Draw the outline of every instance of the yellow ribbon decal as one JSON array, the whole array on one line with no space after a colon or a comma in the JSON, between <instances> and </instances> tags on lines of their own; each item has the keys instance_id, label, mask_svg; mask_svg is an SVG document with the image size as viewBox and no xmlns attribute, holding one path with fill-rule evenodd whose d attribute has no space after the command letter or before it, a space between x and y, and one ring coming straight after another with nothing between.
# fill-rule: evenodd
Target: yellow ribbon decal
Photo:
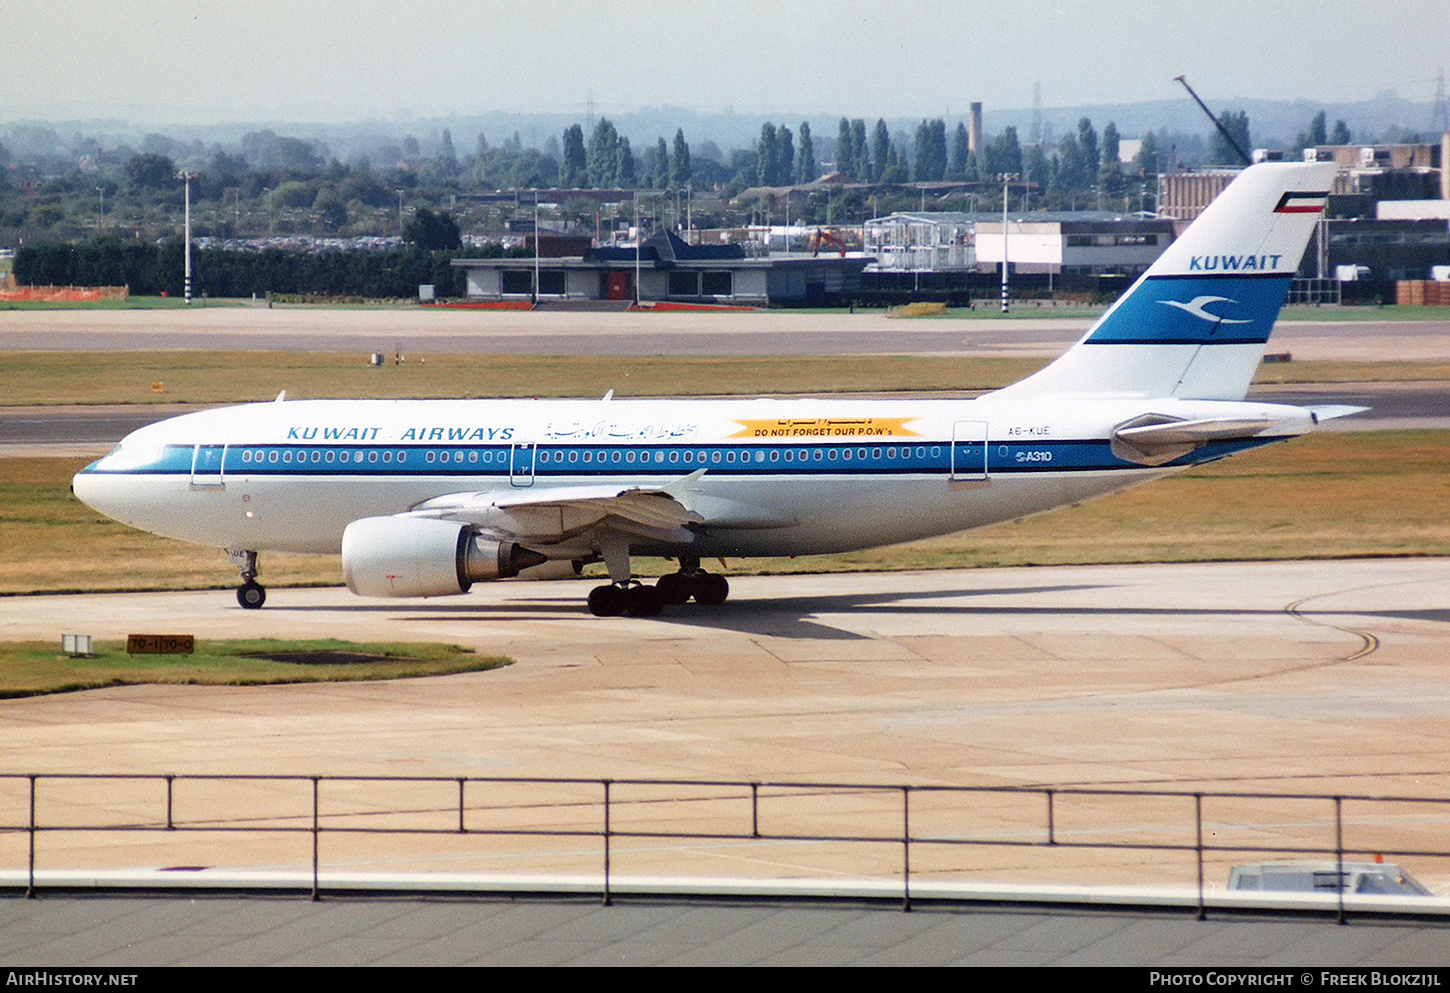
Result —
<instances>
[{"instance_id":1,"label":"yellow ribbon decal","mask_svg":"<svg viewBox=\"0 0 1450 993\"><path fill-rule=\"evenodd\" d=\"M735 438L826 438L919 437L918 433L905 427L906 423L918 419L913 417L899 418L865 417L861 418L817 418L737 420L743 429L728 437Z\"/></svg>"}]
</instances>

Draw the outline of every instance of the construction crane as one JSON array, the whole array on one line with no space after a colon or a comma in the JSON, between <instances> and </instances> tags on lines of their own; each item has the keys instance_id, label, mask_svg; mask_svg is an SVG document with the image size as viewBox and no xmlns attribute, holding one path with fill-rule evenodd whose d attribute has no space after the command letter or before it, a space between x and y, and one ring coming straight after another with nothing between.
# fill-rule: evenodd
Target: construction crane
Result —
<instances>
[{"instance_id":1,"label":"construction crane","mask_svg":"<svg viewBox=\"0 0 1450 993\"><path fill-rule=\"evenodd\" d=\"M840 257L844 258L847 253L847 245L830 231L817 228L811 237L810 244L813 256L818 256L823 243L833 245L838 248Z\"/></svg>"}]
</instances>

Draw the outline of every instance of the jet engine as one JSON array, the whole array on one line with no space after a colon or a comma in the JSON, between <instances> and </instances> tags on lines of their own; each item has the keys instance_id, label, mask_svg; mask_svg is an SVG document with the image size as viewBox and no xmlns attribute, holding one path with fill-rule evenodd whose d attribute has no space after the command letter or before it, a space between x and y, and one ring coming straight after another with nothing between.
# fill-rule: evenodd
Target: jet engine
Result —
<instances>
[{"instance_id":1,"label":"jet engine","mask_svg":"<svg viewBox=\"0 0 1450 993\"><path fill-rule=\"evenodd\" d=\"M342 541L342 560L347 586L355 595L377 597L427 597L466 593L475 581L517 576L521 570L547 561L547 557L512 542L498 541L479 534L467 525L429 518L377 517L356 520L346 527Z\"/></svg>"}]
</instances>

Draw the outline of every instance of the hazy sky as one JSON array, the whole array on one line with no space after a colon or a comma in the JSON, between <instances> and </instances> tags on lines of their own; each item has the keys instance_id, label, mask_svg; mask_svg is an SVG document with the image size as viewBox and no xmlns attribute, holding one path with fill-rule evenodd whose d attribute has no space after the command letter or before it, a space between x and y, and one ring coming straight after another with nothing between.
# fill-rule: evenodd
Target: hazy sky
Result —
<instances>
[{"instance_id":1,"label":"hazy sky","mask_svg":"<svg viewBox=\"0 0 1450 993\"><path fill-rule=\"evenodd\" d=\"M901 116L960 114L973 99L997 108L1028 108L1039 80L1046 107L1183 98L1172 78L1182 72L1210 103L1247 98L1356 101L1388 88L1417 101L1434 97L1436 75L1450 59L1450 0L1010 0L828 0L715 0L711 3L634 3L615 0L205 0L0 0L0 120L122 117L137 121L330 121L512 110L583 112L588 98L604 114L666 104L690 109Z\"/></svg>"}]
</instances>

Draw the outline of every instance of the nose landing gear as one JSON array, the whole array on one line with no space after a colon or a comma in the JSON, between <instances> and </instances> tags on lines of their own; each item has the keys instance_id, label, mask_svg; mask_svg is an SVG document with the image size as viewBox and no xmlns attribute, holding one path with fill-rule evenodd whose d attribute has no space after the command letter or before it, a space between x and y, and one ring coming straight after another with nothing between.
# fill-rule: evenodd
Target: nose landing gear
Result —
<instances>
[{"instance_id":1,"label":"nose landing gear","mask_svg":"<svg viewBox=\"0 0 1450 993\"><path fill-rule=\"evenodd\" d=\"M258 553L250 550L238 550L228 549L228 555L239 570L242 584L236 591L237 601L243 609L260 609L266 601L266 589L255 580L258 574Z\"/></svg>"}]
</instances>

